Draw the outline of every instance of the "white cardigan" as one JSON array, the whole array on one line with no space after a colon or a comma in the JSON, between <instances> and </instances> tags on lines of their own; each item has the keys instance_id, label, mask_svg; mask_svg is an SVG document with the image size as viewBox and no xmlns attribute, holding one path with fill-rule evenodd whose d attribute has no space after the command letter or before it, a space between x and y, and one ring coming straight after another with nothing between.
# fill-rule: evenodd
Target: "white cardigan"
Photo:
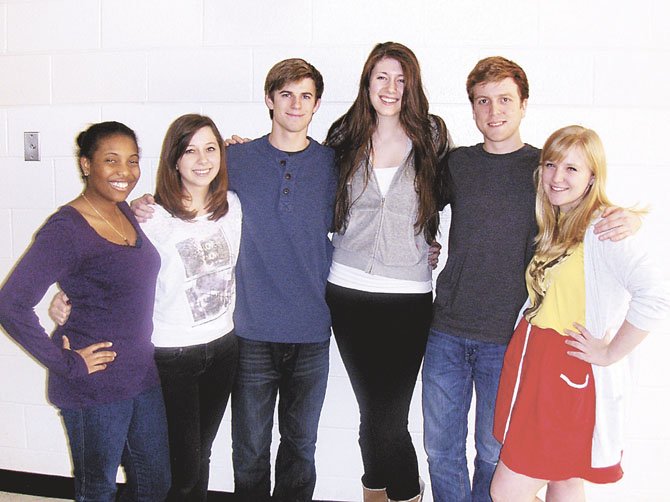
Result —
<instances>
[{"instance_id":1,"label":"white cardigan","mask_svg":"<svg viewBox=\"0 0 670 502\"><path fill-rule=\"evenodd\" d=\"M587 229L584 241L584 260L586 307L586 327L593 336L601 338L608 334L614 336L625 319L642 331L652 331L662 323L670 309L670 287L658 268L653 265L641 243L639 236L633 236L617 242L599 240L593 229L595 222ZM623 448L625 402L631 382L630 360L630 355L607 367L592 365L595 383L596 407L596 416L592 447L592 468L612 467L620 461ZM528 301L519 314L519 321L523 312L529 305Z\"/></svg>"}]
</instances>

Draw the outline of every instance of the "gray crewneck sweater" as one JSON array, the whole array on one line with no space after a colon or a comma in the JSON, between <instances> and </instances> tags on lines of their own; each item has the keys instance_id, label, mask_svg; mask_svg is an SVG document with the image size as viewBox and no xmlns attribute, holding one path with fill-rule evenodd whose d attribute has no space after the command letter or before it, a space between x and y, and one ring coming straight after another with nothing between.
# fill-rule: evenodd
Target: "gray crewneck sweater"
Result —
<instances>
[{"instance_id":1,"label":"gray crewneck sweater","mask_svg":"<svg viewBox=\"0 0 670 502\"><path fill-rule=\"evenodd\" d=\"M486 152L481 144L457 149L449 157L449 202L452 211L447 264L437 278L432 328L450 335L487 342L506 344L512 335L517 315L527 296L525 285L525 269L533 254L533 240L537 231L534 213L535 189L532 175L539 162L540 150L528 145L512 153L499 155Z\"/></svg>"}]
</instances>

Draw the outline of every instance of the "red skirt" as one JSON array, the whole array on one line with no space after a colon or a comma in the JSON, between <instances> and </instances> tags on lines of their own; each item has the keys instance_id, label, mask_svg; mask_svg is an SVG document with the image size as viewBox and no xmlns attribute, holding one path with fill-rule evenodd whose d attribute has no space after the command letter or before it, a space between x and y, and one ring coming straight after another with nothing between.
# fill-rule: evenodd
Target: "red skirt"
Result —
<instances>
[{"instance_id":1,"label":"red skirt","mask_svg":"<svg viewBox=\"0 0 670 502\"><path fill-rule=\"evenodd\" d=\"M497 397L494 422L494 437L503 444L500 458L512 471L534 478L552 481L580 478L596 483L610 483L619 480L623 474L620 464L604 468L591 468L592 441L595 422L595 388L591 364L568 355L568 350L575 350L564 342L568 339L554 330L531 326L527 337L528 323L524 320L519 323L506 352Z\"/></svg>"}]
</instances>

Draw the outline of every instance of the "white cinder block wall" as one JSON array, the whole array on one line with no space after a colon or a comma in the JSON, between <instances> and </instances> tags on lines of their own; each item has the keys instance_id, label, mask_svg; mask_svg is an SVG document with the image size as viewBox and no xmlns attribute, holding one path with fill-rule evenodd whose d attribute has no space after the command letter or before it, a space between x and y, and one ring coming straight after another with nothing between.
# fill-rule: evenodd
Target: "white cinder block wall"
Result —
<instances>
[{"instance_id":1,"label":"white cinder block wall","mask_svg":"<svg viewBox=\"0 0 670 502\"><path fill-rule=\"evenodd\" d=\"M346 109L353 98L364 59L376 41L395 40L409 45L419 56L432 109L445 119L458 145L479 141L464 88L466 74L480 57L498 54L517 60L527 71L531 86L530 106L522 128L524 140L537 146L556 128L575 122L597 129L606 144L610 165L610 195L621 204L646 203L654 209L644 224L654 237L654 251L663 258L670 252L668 132L670 64L669 6L665 0L640 0L622 3L597 0L555 2L478 0L367 0L303 0L234 2L223 0L0 0L0 258L0 276L4 277L29 243L34 231L56 207L74 198L81 188L73 156L74 136L90 122L117 119L136 129L141 140L143 177L135 193L152 192L156 162L163 134L171 120L185 112L200 112L213 116L224 134L259 135L269 130L269 119L261 97L264 78L271 65L282 58L301 56L316 64L325 77L325 95L309 133L321 141L330 123ZM45 371L4 335L0 339L0 469L68 475L71 469L63 429L56 412L45 400ZM666 500L666 463L670 448L667 356L670 352L670 330L666 327L644 343L624 462L627 476L614 487L589 486L590 501ZM333 344L331 376L319 434L317 499L359 500L361 465L357 442L357 408L346 376ZM232 491L229 414L217 439L212 466L211 489ZM429 479L421 439L420 388L416 391L410 422L425 479ZM40 131L41 162L23 162L23 131ZM45 301L38 310L44 319Z\"/></svg>"}]
</instances>

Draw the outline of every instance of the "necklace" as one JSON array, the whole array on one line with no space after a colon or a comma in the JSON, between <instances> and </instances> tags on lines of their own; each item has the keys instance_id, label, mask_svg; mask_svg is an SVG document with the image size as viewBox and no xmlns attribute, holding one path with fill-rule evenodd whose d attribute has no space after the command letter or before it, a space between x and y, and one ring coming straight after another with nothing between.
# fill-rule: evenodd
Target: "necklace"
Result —
<instances>
[{"instance_id":1,"label":"necklace","mask_svg":"<svg viewBox=\"0 0 670 502\"><path fill-rule=\"evenodd\" d=\"M99 217L115 232L118 236L122 238L126 246L130 246L130 243L126 236L115 227L111 223L111 222L104 217L95 207L89 200L83 192L82 197ZM121 223L120 216L117 213L117 218L120 225Z\"/></svg>"}]
</instances>

